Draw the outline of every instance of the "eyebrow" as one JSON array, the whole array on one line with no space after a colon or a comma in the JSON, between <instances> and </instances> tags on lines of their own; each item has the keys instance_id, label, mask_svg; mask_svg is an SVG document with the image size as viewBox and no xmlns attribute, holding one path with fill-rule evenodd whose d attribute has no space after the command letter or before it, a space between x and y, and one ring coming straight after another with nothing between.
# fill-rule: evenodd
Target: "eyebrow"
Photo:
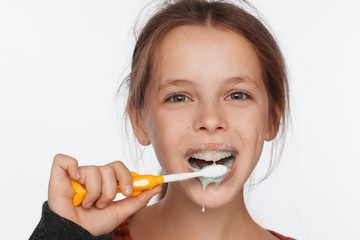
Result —
<instances>
[{"instance_id":1,"label":"eyebrow","mask_svg":"<svg viewBox=\"0 0 360 240\"><path fill-rule=\"evenodd\" d=\"M175 86L191 86L194 84L191 81L183 79L169 79L171 80L167 80L161 84L159 86L158 90L160 90L168 87Z\"/></svg>"},{"instance_id":2,"label":"eyebrow","mask_svg":"<svg viewBox=\"0 0 360 240\"><path fill-rule=\"evenodd\" d=\"M224 84L229 85L234 85L240 83L249 83L254 86L254 87L259 88L258 83L253 79L247 75L245 75L241 76L231 77L225 80ZM183 79L170 79L168 80L167 80L161 84L159 86L158 90L173 86L192 86L193 84L193 82L189 80Z\"/></svg>"},{"instance_id":3,"label":"eyebrow","mask_svg":"<svg viewBox=\"0 0 360 240\"><path fill-rule=\"evenodd\" d=\"M258 82L249 76L248 75L244 75L242 76L232 77L226 80L226 84L233 85L231 84L246 83L251 83L249 84L254 85L254 87L259 88Z\"/></svg>"}]
</instances>

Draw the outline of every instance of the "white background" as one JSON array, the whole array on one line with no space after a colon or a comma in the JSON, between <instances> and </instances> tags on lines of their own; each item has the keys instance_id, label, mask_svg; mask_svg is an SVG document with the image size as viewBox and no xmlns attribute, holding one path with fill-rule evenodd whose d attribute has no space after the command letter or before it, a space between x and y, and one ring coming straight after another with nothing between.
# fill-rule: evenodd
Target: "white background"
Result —
<instances>
[{"instance_id":1,"label":"white background","mask_svg":"<svg viewBox=\"0 0 360 240\"><path fill-rule=\"evenodd\" d=\"M134 41L132 28L141 9L147 1L50 1L0 0L0 196L1 239L27 239L39 221L42 203L47 199L47 185L53 156L59 152L74 156L83 164L103 164L119 159L125 161L130 168L137 169L130 160L127 141L123 131L122 105L117 103L116 89L127 73ZM262 12L278 39L286 57L290 76L292 104L292 126L289 132L286 148L279 166L269 179L253 189L248 200L248 206L255 219L265 227L304 240L360 239L360 163L359 159L360 111L359 63L360 49L360 1L300 0L295 1L281 0L257 0L252 3ZM153 152L147 151L138 171L156 173L158 169Z\"/></svg>"}]
</instances>

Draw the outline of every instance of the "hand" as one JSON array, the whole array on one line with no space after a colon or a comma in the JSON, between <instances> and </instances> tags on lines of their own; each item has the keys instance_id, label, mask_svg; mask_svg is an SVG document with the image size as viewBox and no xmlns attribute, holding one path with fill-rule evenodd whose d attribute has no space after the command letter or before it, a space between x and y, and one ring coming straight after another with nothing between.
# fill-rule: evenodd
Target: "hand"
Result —
<instances>
[{"instance_id":1,"label":"hand","mask_svg":"<svg viewBox=\"0 0 360 240\"><path fill-rule=\"evenodd\" d=\"M130 197L117 201L113 201L117 193L117 185L119 182L121 193L126 196L132 195L132 178L130 172L122 162L118 161L113 162L104 166L85 166L79 167L77 160L69 156L59 154L55 156L51 172L48 193L48 204L50 209L59 215L74 222L89 231L92 235L97 236L110 233L120 224L129 217L142 208L146 206L150 199L162 189L158 186L153 189L146 191L135 197ZM85 186L88 192L82 202L80 206L74 207L72 201L74 195L74 191L71 185L71 179L78 181Z\"/></svg>"}]
</instances>

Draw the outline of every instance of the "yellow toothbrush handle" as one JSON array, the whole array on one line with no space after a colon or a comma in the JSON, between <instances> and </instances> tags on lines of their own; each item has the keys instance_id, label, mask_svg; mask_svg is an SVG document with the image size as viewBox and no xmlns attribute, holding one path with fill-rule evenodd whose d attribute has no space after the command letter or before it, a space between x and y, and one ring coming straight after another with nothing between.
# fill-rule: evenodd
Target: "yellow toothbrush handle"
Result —
<instances>
[{"instance_id":1,"label":"yellow toothbrush handle","mask_svg":"<svg viewBox=\"0 0 360 240\"><path fill-rule=\"evenodd\" d=\"M133 197L139 195L142 191L150 189L160 184L164 183L164 177L162 176L148 175L140 175L134 172L131 172L132 177L133 181L133 192L131 196ZM83 199L87 193L87 191L82 184L74 180L71 180L72 187L75 192L75 193L73 197L73 205L76 206L80 205ZM117 192L120 193L121 191L119 186L117 186Z\"/></svg>"}]
</instances>

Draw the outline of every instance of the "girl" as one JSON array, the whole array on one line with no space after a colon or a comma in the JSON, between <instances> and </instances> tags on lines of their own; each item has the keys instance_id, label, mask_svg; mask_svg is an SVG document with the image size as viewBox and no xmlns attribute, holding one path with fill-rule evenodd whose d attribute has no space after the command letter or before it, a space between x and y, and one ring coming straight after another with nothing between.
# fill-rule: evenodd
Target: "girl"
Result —
<instances>
[{"instance_id":1,"label":"girl","mask_svg":"<svg viewBox=\"0 0 360 240\"><path fill-rule=\"evenodd\" d=\"M221 239L269 239L290 239L272 231L266 230L254 222L246 209L243 193L244 185L258 162L265 141L271 141L285 129L288 100L288 87L284 61L278 46L273 37L260 21L241 8L223 1L189 0L180 0L167 3L148 21L138 38L133 55L131 73L127 81L129 88L127 111L137 140L143 145L152 144L160 164L166 174L192 171L214 163L227 165L230 171L219 185L211 184L204 190L199 180L195 179L168 184L165 196L156 204L145 207L149 200L162 189L158 186L135 197L129 197L119 201L114 201L117 183L125 196L130 196L133 192L130 172L122 162L116 161L104 166L79 166L76 160L70 156L56 155L51 172L48 202L44 204L42 219L30 239ZM87 187L88 192L80 206L74 207L72 203L73 191L69 179L75 179ZM203 204L207 211L201 211Z\"/></svg>"}]
</instances>

